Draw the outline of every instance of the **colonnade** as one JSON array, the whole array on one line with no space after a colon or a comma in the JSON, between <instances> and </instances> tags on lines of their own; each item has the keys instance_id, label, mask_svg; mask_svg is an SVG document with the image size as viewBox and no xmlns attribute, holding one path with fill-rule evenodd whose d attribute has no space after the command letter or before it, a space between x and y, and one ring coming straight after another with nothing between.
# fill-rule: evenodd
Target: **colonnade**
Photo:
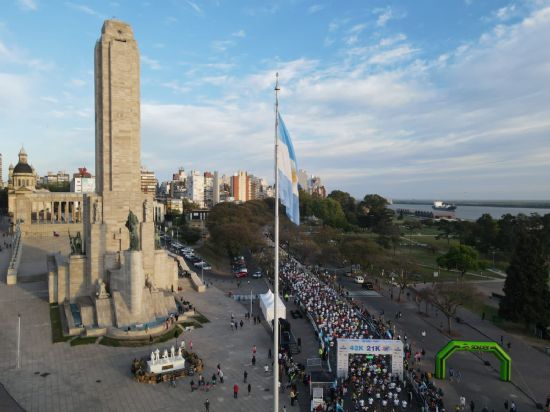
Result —
<instances>
[{"instance_id":1,"label":"colonnade","mask_svg":"<svg viewBox=\"0 0 550 412\"><path fill-rule=\"evenodd\" d=\"M32 201L31 218L32 224L54 224L77 223L82 223L82 210L83 204L82 200L77 201L71 200L55 200L51 201L41 200L41 201Z\"/></svg>"}]
</instances>

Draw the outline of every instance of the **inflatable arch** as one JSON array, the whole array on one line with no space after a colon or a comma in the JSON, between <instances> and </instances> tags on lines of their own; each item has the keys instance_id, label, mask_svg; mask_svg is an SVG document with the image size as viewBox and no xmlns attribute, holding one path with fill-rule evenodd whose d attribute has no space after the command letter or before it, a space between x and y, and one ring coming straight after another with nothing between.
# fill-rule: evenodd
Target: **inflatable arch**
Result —
<instances>
[{"instance_id":1,"label":"inflatable arch","mask_svg":"<svg viewBox=\"0 0 550 412\"><path fill-rule=\"evenodd\" d=\"M500 345L495 342L463 341L452 340L436 354L435 377L439 379L445 379L446 375L446 362L449 357L457 351L490 352L496 356L500 362L500 379L503 381L511 381L511 358Z\"/></svg>"}]
</instances>

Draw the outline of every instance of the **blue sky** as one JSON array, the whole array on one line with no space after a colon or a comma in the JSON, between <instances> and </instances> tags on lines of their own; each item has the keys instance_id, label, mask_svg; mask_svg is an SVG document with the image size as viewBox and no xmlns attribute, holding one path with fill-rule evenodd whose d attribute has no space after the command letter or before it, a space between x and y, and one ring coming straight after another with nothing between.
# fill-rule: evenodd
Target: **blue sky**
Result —
<instances>
[{"instance_id":1,"label":"blue sky","mask_svg":"<svg viewBox=\"0 0 550 412\"><path fill-rule=\"evenodd\" d=\"M272 180L274 74L279 71L281 84L280 109L294 141L299 167L321 176L329 191L338 188L360 197L367 193L379 193L393 198L502 199L549 199L550 132L550 1L451 0L379 1L313 1L297 0L261 1L213 0L87 1L3 0L0 18L0 151L4 158L4 179L10 162L15 163L21 143L26 147L30 161L40 174L61 169L73 173L82 165L94 170L93 49L104 19L115 17L132 25L141 53L142 163L164 180L181 166L188 170L219 170L222 174L244 170Z\"/></svg>"}]
</instances>

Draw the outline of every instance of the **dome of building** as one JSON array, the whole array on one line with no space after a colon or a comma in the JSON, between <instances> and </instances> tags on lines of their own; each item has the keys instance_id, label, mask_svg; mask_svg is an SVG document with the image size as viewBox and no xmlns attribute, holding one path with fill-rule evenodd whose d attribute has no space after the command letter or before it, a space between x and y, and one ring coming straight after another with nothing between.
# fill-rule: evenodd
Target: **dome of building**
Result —
<instances>
[{"instance_id":1,"label":"dome of building","mask_svg":"<svg viewBox=\"0 0 550 412\"><path fill-rule=\"evenodd\" d=\"M15 167L13 170L13 173L20 174L24 173L29 174L33 174L33 172L32 167L28 164L19 162Z\"/></svg>"}]
</instances>

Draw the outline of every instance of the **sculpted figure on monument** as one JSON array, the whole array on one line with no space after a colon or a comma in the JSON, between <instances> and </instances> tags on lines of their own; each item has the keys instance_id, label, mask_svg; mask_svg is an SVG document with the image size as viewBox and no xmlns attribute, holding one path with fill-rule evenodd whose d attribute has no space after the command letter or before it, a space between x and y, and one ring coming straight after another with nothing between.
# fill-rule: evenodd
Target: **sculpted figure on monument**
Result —
<instances>
[{"instance_id":1,"label":"sculpted figure on monument","mask_svg":"<svg viewBox=\"0 0 550 412\"><path fill-rule=\"evenodd\" d=\"M82 243L82 239L79 231L75 237L71 236L69 231L69 238L71 250L71 255L82 255L83 253Z\"/></svg>"},{"instance_id":2,"label":"sculpted figure on monument","mask_svg":"<svg viewBox=\"0 0 550 412\"><path fill-rule=\"evenodd\" d=\"M93 223L97 223L101 222L101 207L98 200L99 199L95 199L93 206Z\"/></svg>"},{"instance_id":3,"label":"sculpted figure on monument","mask_svg":"<svg viewBox=\"0 0 550 412\"><path fill-rule=\"evenodd\" d=\"M98 299L105 299L109 297L109 295L106 291L106 287L105 284L102 279L98 279L97 284L96 290L96 295Z\"/></svg>"},{"instance_id":4,"label":"sculpted figure on monument","mask_svg":"<svg viewBox=\"0 0 550 412\"><path fill-rule=\"evenodd\" d=\"M129 250L134 251L140 251L140 243L138 231L138 227L139 221L135 214L130 210L129 212L127 221L125 226L128 228L130 237L130 246Z\"/></svg>"}]
</instances>

